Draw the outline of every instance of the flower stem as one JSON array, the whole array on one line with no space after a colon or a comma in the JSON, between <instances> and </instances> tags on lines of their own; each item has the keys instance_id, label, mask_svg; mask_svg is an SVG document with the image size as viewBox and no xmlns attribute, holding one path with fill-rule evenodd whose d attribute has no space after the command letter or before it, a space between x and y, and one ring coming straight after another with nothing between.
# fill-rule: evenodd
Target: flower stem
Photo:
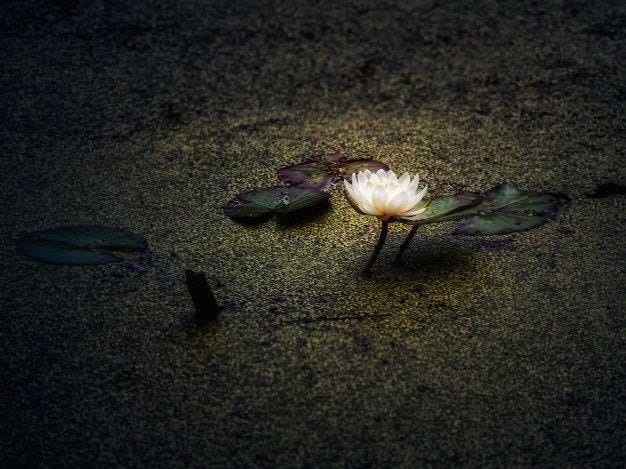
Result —
<instances>
[{"instance_id":1,"label":"flower stem","mask_svg":"<svg viewBox=\"0 0 626 469\"><path fill-rule=\"evenodd\" d=\"M398 265L401 263L401 258L403 254L408 248L411 241L415 235L419 226L420 225L414 225L406 237L399 249L393 261L393 264Z\"/></svg>"},{"instance_id":2,"label":"flower stem","mask_svg":"<svg viewBox=\"0 0 626 469\"><path fill-rule=\"evenodd\" d=\"M363 267L359 270L359 274L363 275L367 275L370 269L376 260L380 253L384 244L388 231L388 226L389 222L385 220L382 223L381 231L373 252Z\"/></svg>"}]
</instances>

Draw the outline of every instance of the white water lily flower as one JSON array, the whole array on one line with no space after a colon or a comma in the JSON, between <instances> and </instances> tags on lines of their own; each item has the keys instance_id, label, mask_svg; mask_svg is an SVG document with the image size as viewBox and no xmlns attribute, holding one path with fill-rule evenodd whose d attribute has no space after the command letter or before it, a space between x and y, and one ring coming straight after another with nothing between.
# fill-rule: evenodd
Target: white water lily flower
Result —
<instances>
[{"instance_id":1,"label":"white water lily flower","mask_svg":"<svg viewBox=\"0 0 626 469\"><path fill-rule=\"evenodd\" d=\"M425 211L427 205L423 199L427 192L427 186L417 193L419 178L417 174L411 181L410 173L404 173L399 179L394 172L380 169L375 173L365 170L352 175L351 183L344 179L345 188L351 202L355 209L364 214L375 216L384 222L392 217L412 221L421 213Z\"/></svg>"}]
</instances>

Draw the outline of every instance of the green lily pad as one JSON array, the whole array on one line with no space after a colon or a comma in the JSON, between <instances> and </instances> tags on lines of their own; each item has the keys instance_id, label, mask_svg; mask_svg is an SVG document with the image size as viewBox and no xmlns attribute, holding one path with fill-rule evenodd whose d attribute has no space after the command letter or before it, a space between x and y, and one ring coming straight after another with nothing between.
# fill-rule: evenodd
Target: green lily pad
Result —
<instances>
[{"instance_id":1,"label":"green lily pad","mask_svg":"<svg viewBox=\"0 0 626 469\"><path fill-rule=\"evenodd\" d=\"M556 218L562 211L566 201L564 197L558 194L548 193L535 193L522 191L509 184L501 184L487 192L476 196L482 196L482 203L472 208L443 218L442 221L462 218L466 218L453 234L474 235L487 235L502 234L523 231L542 225Z\"/></svg>"},{"instance_id":2,"label":"green lily pad","mask_svg":"<svg viewBox=\"0 0 626 469\"><path fill-rule=\"evenodd\" d=\"M145 238L126 229L87 225L79 225L77 226L65 226L37 231L21 237L17 242L17 248L22 254L45 263L75 265L95 265L123 261L121 257L115 255L113 251L141 252L147 249Z\"/></svg>"},{"instance_id":3,"label":"green lily pad","mask_svg":"<svg viewBox=\"0 0 626 469\"><path fill-rule=\"evenodd\" d=\"M387 165L379 161L371 159L359 159L349 160L345 156L338 152L327 154L319 155L297 164L285 166L279 169L277 173L279 180L287 184L299 187L323 190L327 188L334 182L340 178L349 178L354 173L368 169L373 172L379 169L389 169Z\"/></svg>"},{"instance_id":4,"label":"green lily pad","mask_svg":"<svg viewBox=\"0 0 626 469\"><path fill-rule=\"evenodd\" d=\"M468 235L485 235L502 234L523 231L536 227L556 218L563 209L565 202L564 197L557 194L524 192L509 184L501 184L482 194L464 191L452 196L442 196L431 199L425 211L414 221L400 221L407 224L418 225L461 219L465 219L454 233Z\"/></svg>"},{"instance_id":5,"label":"green lily pad","mask_svg":"<svg viewBox=\"0 0 626 469\"><path fill-rule=\"evenodd\" d=\"M273 187L267 188L257 189L245 192L238 195L228 204L224 208L225 214L231 218L240 219L252 219L275 214L284 214L314 206L326 199L330 196L321 191L315 189L300 187Z\"/></svg>"},{"instance_id":6,"label":"green lily pad","mask_svg":"<svg viewBox=\"0 0 626 469\"><path fill-rule=\"evenodd\" d=\"M413 221L406 221L400 220L405 224L420 225L438 222L441 218L449 216L455 213L464 211L470 208L475 207L481 203L482 199L478 194L474 194L467 192L463 192L455 195L435 197L429 200L425 211L418 215L417 219Z\"/></svg>"}]
</instances>

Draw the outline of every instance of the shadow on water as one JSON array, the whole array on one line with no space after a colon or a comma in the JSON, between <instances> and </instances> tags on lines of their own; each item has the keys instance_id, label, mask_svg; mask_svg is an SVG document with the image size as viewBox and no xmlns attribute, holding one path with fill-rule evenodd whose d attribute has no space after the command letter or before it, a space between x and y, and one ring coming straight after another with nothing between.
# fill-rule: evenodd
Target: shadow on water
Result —
<instances>
[{"instance_id":1,"label":"shadow on water","mask_svg":"<svg viewBox=\"0 0 626 469\"><path fill-rule=\"evenodd\" d=\"M351 262L345 264L347 278L337 282L343 284L341 294L350 299L350 307L319 307L314 314L309 314L302 317L286 318L279 323L278 327L305 326L314 328L318 325L335 332L351 325L369 322L377 327L395 329L397 325L396 320L405 321L410 317L422 322L422 316L417 317L417 310L421 316L428 310L449 312L448 307L467 295L468 291L472 291L477 281L475 257L476 249L470 244L456 241L453 237L445 236L440 238L426 239L407 252L402 265L393 265L391 261L398 247L397 243L387 245L368 277L356 274L360 265ZM319 298L313 297L310 301L317 302Z\"/></svg>"},{"instance_id":2,"label":"shadow on water","mask_svg":"<svg viewBox=\"0 0 626 469\"><path fill-rule=\"evenodd\" d=\"M277 215L277 224L282 229L286 229L302 227L311 223L318 221L322 221L330 212L332 208L332 204L329 200L325 200L313 207L292 212L280 215Z\"/></svg>"},{"instance_id":3,"label":"shadow on water","mask_svg":"<svg viewBox=\"0 0 626 469\"><path fill-rule=\"evenodd\" d=\"M370 276L360 278L357 284L360 291L375 291L365 299L374 309L387 308L390 301L400 303L413 302L420 297L437 297L441 295L453 297L471 289L476 277L475 248L450 237L426 239L416 243L403 257L402 263L398 265L393 264L392 260L399 246L395 243L387 246L374 266Z\"/></svg>"},{"instance_id":4,"label":"shadow on water","mask_svg":"<svg viewBox=\"0 0 626 469\"><path fill-rule=\"evenodd\" d=\"M404 254L400 263L394 266L394 270L399 273L419 272L439 275L444 273L453 271L463 266L468 266L482 252L502 253L516 251L517 247L513 239L497 239L481 237L467 237L447 235L443 235L426 239L416 239Z\"/></svg>"},{"instance_id":5,"label":"shadow on water","mask_svg":"<svg viewBox=\"0 0 626 469\"><path fill-rule=\"evenodd\" d=\"M268 214L254 218L231 218L232 221L240 225L251 227L257 227L261 225L271 219L273 215L272 214Z\"/></svg>"},{"instance_id":6,"label":"shadow on water","mask_svg":"<svg viewBox=\"0 0 626 469\"><path fill-rule=\"evenodd\" d=\"M460 265L467 264L470 260L473 254L477 249L469 244L450 236L443 236L439 237L432 237L425 239L415 239L409 248L404 254L399 264L393 266L394 271L401 274L415 273L440 275L447 272L451 272L459 268ZM398 245L390 246L390 251L391 259L397 253Z\"/></svg>"}]
</instances>

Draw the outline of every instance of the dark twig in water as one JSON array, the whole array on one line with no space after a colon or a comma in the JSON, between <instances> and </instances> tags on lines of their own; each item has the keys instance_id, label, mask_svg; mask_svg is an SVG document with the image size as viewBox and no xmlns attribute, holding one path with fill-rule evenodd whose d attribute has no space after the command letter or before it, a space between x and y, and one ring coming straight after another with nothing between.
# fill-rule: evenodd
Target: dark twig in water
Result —
<instances>
[{"instance_id":1,"label":"dark twig in water","mask_svg":"<svg viewBox=\"0 0 626 469\"><path fill-rule=\"evenodd\" d=\"M419 225L414 225L406 237L399 249L393 261L393 264L398 265L401 263L401 258L403 254L408 248L410 244L418 229Z\"/></svg>"},{"instance_id":2,"label":"dark twig in water","mask_svg":"<svg viewBox=\"0 0 626 469\"><path fill-rule=\"evenodd\" d=\"M360 269L359 274L364 275L368 275L369 271L379 255L381 251L385 241L388 231L388 226L389 222L385 220L386 221L382 221L382 225L380 235L377 242L373 252L370 257L362 268Z\"/></svg>"},{"instance_id":3,"label":"dark twig in water","mask_svg":"<svg viewBox=\"0 0 626 469\"><path fill-rule=\"evenodd\" d=\"M205 273L201 272L195 272L191 270L185 270L186 285L195 307L196 312L195 316L196 324L200 326L217 319L219 314L220 308L210 287L207 281Z\"/></svg>"}]
</instances>

